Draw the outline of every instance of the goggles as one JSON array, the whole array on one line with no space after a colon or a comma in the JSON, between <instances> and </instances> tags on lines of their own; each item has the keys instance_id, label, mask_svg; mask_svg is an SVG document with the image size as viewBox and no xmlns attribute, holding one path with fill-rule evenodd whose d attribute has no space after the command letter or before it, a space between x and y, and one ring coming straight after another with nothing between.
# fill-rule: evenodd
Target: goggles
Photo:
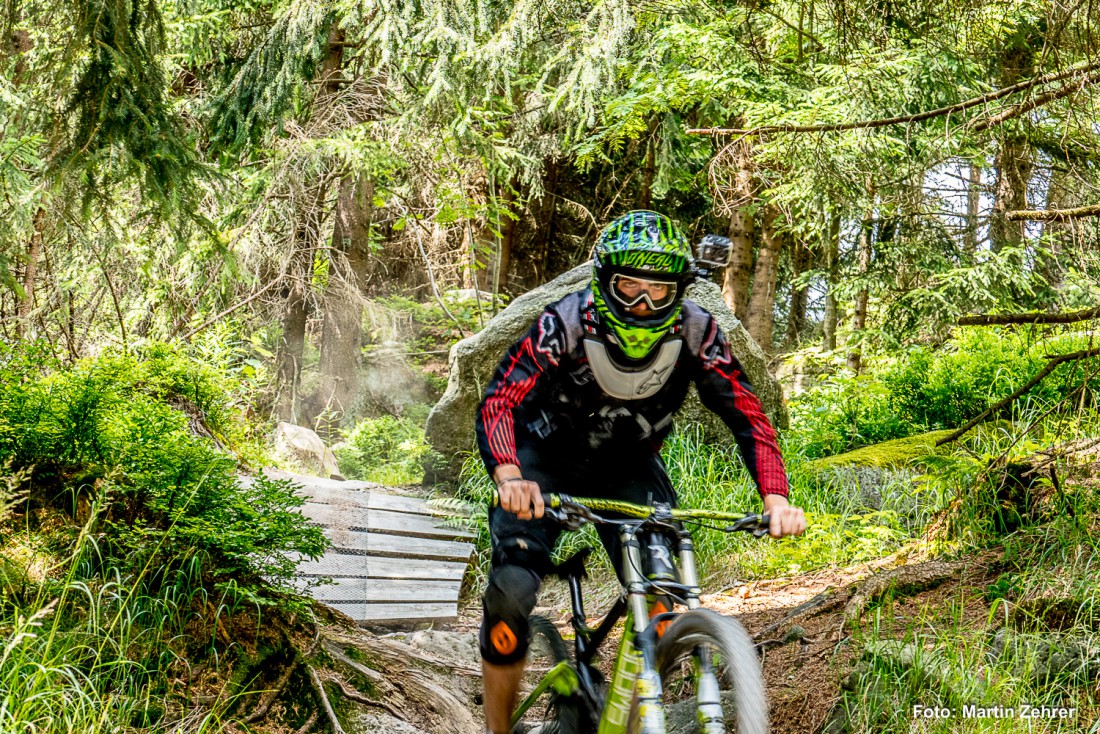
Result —
<instances>
[{"instance_id":1,"label":"goggles","mask_svg":"<svg viewBox=\"0 0 1100 734\"><path fill-rule=\"evenodd\" d=\"M631 308L644 301L650 310L658 311L667 307L675 302L678 286L678 281L650 279L621 274L614 274L610 281L610 289L612 297L625 308Z\"/></svg>"}]
</instances>

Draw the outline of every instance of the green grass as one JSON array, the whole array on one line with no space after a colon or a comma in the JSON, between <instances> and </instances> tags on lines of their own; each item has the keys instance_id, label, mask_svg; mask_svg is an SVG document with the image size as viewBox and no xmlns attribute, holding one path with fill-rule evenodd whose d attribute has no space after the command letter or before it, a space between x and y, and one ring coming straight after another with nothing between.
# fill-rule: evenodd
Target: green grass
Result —
<instances>
[{"instance_id":1,"label":"green grass","mask_svg":"<svg viewBox=\"0 0 1100 734\"><path fill-rule=\"evenodd\" d=\"M233 702L232 696L202 713L182 705L174 681L186 676L191 664L207 658L214 650L211 639L195 639L194 632L209 627L201 622L208 604L227 611L228 598L210 599L203 585L203 562L197 557L175 569L150 569L138 576L125 576L116 568L103 569L92 578L85 575L97 563L99 550L90 531L97 519L94 510L68 557L51 557L51 567L66 570L63 576L24 579L35 587L25 600L5 592L0 624L5 640L0 657L0 732L109 732L138 729L202 732L223 730L224 717ZM155 594L147 580L158 575Z\"/></svg>"},{"instance_id":2,"label":"green grass","mask_svg":"<svg viewBox=\"0 0 1100 734\"><path fill-rule=\"evenodd\" d=\"M912 472L886 472L877 492L883 500L880 510L872 509L844 475L823 476L789 446L784 451L792 484L791 500L807 511L811 529L803 537L780 540L750 538L743 534L727 534L704 526L693 530L700 573L709 589L726 585L738 578L783 575L869 560L894 551L919 532L928 513L924 510L913 520L915 502L910 488ZM754 483L735 450L706 442L699 428L675 432L666 443L662 455L682 507L732 511L758 512L762 506ZM477 533L473 588L479 591L489 567L489 539L484 510L494 488L478 459L472 456L465 464L457 497L471 517L463 523ZM564 534L555 555L562 558L583 545L600 546L594 530L587 526L582 533ZM602 550L596 556L611 579L609 564Z\"/></svg>"},{"instance_id":3,"label":"green grass","mask_svg":"<svg viewBox=\"0 0 1100 734\"><path fill-rule=\"evenodd\" d=\"M850 732L913 732L915 706L950 710L951 717L920 719L921 732L1094 732L1100 712L1099 666L1096 654L1100 640L1096 601L1100 596L1100 556L1094 535L1066 517L1047 525L1014 534L1004 540L1006 572L978 586L960 584L946 601L928 607L912 618L903 619L888 602L867 614L851 642L861 653L841 703L850 717ZM1078 709L1074 718L1021 719L1023 705ZM965 718L966 705L1016 711L1016 718ZM911 659L900 661L899 649L912 653ZM1089 665L1078 665L1076 661L1090 659Z\"/></svg>"}]
</instances>

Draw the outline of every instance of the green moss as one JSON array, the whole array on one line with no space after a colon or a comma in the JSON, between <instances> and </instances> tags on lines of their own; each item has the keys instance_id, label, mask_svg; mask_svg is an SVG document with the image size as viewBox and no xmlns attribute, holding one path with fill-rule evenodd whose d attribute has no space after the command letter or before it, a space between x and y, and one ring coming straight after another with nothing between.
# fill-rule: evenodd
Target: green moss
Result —
<instances>
[{"instance_id":1,"label":"green moss","mask_svg":"<svg viewBox=\"0 0 1100 734\"><path fill-rule=\"evenodd\" d=\"M920 459L937 453L936 442L950 435L954 429L947 429L884 442L829 457L818 459L810 463L811 469L818 470L846 466L904 467Z\"/></svg>"}]
</instances>

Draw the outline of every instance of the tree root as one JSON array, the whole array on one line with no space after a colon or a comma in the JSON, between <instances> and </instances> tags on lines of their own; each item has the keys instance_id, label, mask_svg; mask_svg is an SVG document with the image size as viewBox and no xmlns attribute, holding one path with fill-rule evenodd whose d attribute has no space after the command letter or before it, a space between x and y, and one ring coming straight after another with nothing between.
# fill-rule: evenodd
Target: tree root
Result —
<instances>
[{"instance_id":1,"label":"tree root","mask_svg":"<svg viewBox=\"0 0 1100 734\"><path fill-rule=\"evenodd\" d=\"M343 696L349 700L366 705L381 708L395 718L405 721L406 717L397 709L385 701L375 701L363 695L357 691L349 688L347 684L337 676L333 675L328 680L337 686Z\"/></svg>"},{"instance_id":2,"label":"tree root","mask_svg":"<svg viewBox=\"0 0 1100 734\"><path fill-rule=\"evenodd\" d=\"M872 576L861 584L847 602L844 611L844 624L858 623L864 609L870 604L891 591L903 595L911 595L932 588L958 575L966 566L966 562L952 562L931 561L923 563L904 566Z\"/></svg>"},{"instance_id":3,"label":"tree root","mask_svg":"<svg viewBox=\"0 0 1100 734\"><path fill-rule=\"evenodd\" d=\"M310 731L317 721L318 717L317 711L313 711L307 719L303 726L296 730L295 734L306 734L306 732Z\"/></svg>"},{"instance_id":4,"label":"tree root","mask_svg":"<svg viewBox=\"0 0 1100 734\"><path fill-rule=\"evenodd\" d=\"M785 624L806 615L815 616L831 610L839 606L843 603L842 595L838 594L835 587L830 586L809 600L792 609L778 621L768 626L755 635L754 640L758 645L762 644L761 639L773 633Z\"/></svg>"},{"instance_id":5,"label":"tree root","mask_svg":"<svg viewBox=\"0 0 1100 734\"><path fill-rule=\"evenodd\" d=\"M378 639L372 640L370 655L384 671L385 675L351 659L343 650L344 641L326 637L322 642L323 648L334 660L368 679L379 688L380 698L386 699L402 712L415 711L431 724L426 729L443 734L460 734L480 729L467 707L429 675L411 664L418 656L410 654L409 649ZM408 713L401 713L398 718L409 721ZM441 666L449 672L453 672L451 666ZM345 644L355 645L354 640Z\"/></svg>"},{"instance_id":6,"label":"tree root","mask_svg":"<svg viewBox=\"0 0 1100 734\"><path fill-rule=\"evenodd\" d=\"M265 693L254 711L245 719L245 723L255 723L261 721L269 712L274 703L284 691L289 681L299 664L297 660L287 665L272 689Z\"/></svg>"},{"instance_id":7,"label":"tree root","mask_svg":"<svg viewBox=\"0 0 1100 734\"><path fill-rule=\"evenodd\" d=\"M323 708L333 728L333 734L346 734L339 722L339 721L324 689L323 682L315 669L311 666L307 666L309 671L311 681L320 699Z\"/></svg>"}]
</instances>

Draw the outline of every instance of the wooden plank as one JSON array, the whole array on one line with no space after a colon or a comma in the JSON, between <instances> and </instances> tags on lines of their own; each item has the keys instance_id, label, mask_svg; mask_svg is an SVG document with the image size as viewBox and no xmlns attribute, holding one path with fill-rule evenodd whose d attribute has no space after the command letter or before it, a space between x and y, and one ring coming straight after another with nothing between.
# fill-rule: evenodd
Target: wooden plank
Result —
<instances>
[{"instance_id":1,"label":"wooden plank","mask_svg":"<svg viewBox=\"0 0 1100 734\"><path fill-rule=\"evenodd\" d=\"M440 579L451 581L460 584L464 576L467 566L466 562L450 562L426 560L422 560L412 563L405 559L397 559L371 556L368 560L369 577L374 578Z\"/></svg>"},{"instance_id":2,"label":"wooden plank","mask_svg":"<svg viewBox=\"0 0 1100 734\"><path fill-rule=\"evenodd\" d=\"M288 479L314 491L332 489L347 491L366 490L378 489L382 486L371 482L352 480L337 480L293 473L271 468L266 468L263 473L271 479Z\"/></svg>"},{"instance_id":3,"label":"wooden plank","mask_svg":"<svg viewBox=\"0 0 1100 734\"><path fill-rule=\"evenodd\" d=\"M444 527L441 520L430 516L353 507L341 507L333 505L305 502L302 507L302 513L309 519L325 528L348 528L354 530L368 530L374 532L415 537L445 539L474 537L470 532L455 528Z\"/></svg>"},{"instance_id":4,"label":"wooden plank","mask_svg":"<svg viewBox=\"0 0 1100 734\"><path fill-rule=\"evenodd\" d=\"M443 526L443 518L372 509L369 515L368 530L375 532L429 538L473 538L473 533L459 528Z\"/></svg>"},{"instance_id":5,"label":"wooden plank","mask_svg":"<svg viewBox=\"0 0 1100 734\"><path fill-rule=\"evenodd\" d=\"M362 623L378 623L389 624L408 621L453 621L458 615L456 603L400 604L347 603L334 602L327 605Z\"/></svg>"},{"instance_id":6,"label":"wooden plank","mask_svg":"<svg viewBox=\"0 0 1100 734\"><path fill-rule=\"evenodd\" d=\"M370 512L367 508L346 506L339 506L308 501L301 506L301 512L312 521L326 528L333 527L367 529L370 521L369 516Z\"/></svg>"},{"instance_id":7,"label":"wooden plank","mask_svg":"<svg viewBox=\"0 0 1100 734\"><path fill-rule=\"evenodd\" d=\"M395 512L402 512L425 515L434 515L424 499L372 491L369 497L368 504L371 510L387 510Z\"/></svg>"},{"instance_id":8,"label":"wooden plank","mask_svg":"<svg viewBox=\"0 0 1100 734\"><path fill-rule=\"evenodd\" d=\"M339 551L368 554L394 558L425 559L456 561L466 562L474 548L471 544L445 540L428 539L372 533L342 528L329 528L325 531L334 548Z\"/></svg>"},{"instance_id":9,"label":"wooden plank","mask_svg":"<svg viewBox=\"0 0 1100 734\"><path fill-rule=\"evenodd\" d=\"M318 601L347 603L358 602L416 604L434 602L457 602L459 595L459 584L452 581L436 581L346 578L339 578L334 583L311 587L308 591L310 596ZM300 589L305 590L305 580L301 579L298 585Z\"/></svg>"},{"instance_id":10,"label":"wooden plank","mask_svg":"<svg viewBox=\"0 0 1100 734\"><path fill-rule=\"evenodd\" d=\"M368 603L363 605L364 610L363 616L356 618L361 622L373 622L394 623L402 621L423 621L427 620L444 621L451 621L458 618L458 608L456 603L394 604L378 604Z\"/></svg>"},{"instance_id":11,"label":"wooden plank","mask_svg":"<svg viewBox=\"0 0 1100 734\"><path fill-rule=\"evenodd\" d=\"M460 583L465 573L466 563L438 561L423 559L413 563L406 559L387 558L371 556L342 554L330 552L317 561L301 560L297 572L299 576L365 577L378 578L399 578L433 580L444 580Z\"/></svg>"}]
</instances>

